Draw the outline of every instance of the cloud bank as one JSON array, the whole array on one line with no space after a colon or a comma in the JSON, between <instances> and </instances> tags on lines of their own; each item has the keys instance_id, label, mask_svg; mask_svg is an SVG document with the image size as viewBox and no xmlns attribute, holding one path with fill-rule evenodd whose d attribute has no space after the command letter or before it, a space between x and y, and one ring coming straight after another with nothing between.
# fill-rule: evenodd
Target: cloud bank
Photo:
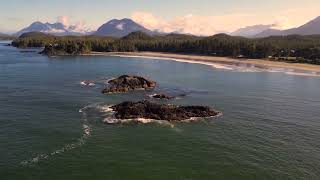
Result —
<instances>
[{"instance_id":1,"label":"cloud bank","mask_svg":"<svg viewBox=\"0 0 320 180\"><path fill-rule=\"evenodd\" d=\"M217 16L205 16L189 14L188 15L180 16L169 19L165 19L161 17L157 16L150 12L144 11L139 11L132 13L131 18L135 21L141 24L147 28L152 30L156 30L168 33L173 32L186 33L198 35L203 35L207 36L219 33L225 33L232 32L242 27L255 25L260 24L271 25L273 29L287 29L299 26L316 17L319 15L317 10L310 8L306 8L302 9L296 8L298 9L291 9L286 11L282 11L278 13L268 14L256 12L244 13L234 13ZM301 14L305 14L302 17Z\"/></svg>"},{"instance_id":2,"label":"cloud bank","mask_svg":"<svg viewBox=\"0 0 320 180\"><path fill-rule=\"evenodd\" d=\"M92 31L91 29L87 27L85 22L84 21L72 22L71 18L70 17L65 15L62 15L57 17L57 21L55 21L62 24L71 31L78 32L86 33Z\"/></svg>"}]
</instances>

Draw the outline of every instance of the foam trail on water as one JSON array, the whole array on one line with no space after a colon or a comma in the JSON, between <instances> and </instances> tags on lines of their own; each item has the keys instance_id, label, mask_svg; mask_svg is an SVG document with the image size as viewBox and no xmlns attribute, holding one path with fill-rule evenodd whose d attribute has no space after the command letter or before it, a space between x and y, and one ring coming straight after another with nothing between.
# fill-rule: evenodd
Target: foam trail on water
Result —
<instances>
[{"instance_id":1,"label":"foam trail on water","mask_svg":"<svg viewBox=\"0 0 320 180\"><path fill-rule=\"evenodd\" d=\"M82 113L83 113L82 135L76 142L69 144L64 145L63 147L52 152L47 154L40 154L28 160L22 161L20 164L25 166L40 162L41 161L46 160L54 156L71 150L77 148L81 147L91 135L92 129L89 124L87 118L87 114L84 112L83 111L86 107L83 108L78 111Z\"/></svg>"},{"instance_id":2,"label":"foam trail on water","mask_svg":"<svg viewBox=\"0 0 320 180\"><path fill-rule=\"evenodd\" d=\"M162 120L147 119L143 118L129 119L117 119L109 117L108 117L104 119L103 122L109 124L123 124L128 123L135 122L143 124L155 123L158 124L168 126L172 128L173 128L176 126L168 121Z\"/></svg>"}]
</instances>

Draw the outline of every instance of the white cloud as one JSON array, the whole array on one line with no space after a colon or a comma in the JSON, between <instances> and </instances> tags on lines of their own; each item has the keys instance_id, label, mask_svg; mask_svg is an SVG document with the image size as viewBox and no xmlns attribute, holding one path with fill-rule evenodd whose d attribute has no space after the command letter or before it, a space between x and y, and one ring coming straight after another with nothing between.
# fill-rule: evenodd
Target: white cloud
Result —
<instances>
[{"instance_id":1,"label":"white cloud","mask_svg":"<svg viewBox=\"0 0 320 180\"><path fill-rule=\"evenodd\" d=\"M87 33L85 32L90 32L91 30L90 28L86 27L86 23L84 21L72 22L70 17L68 16L58 16L57 18L57 22L62 23L69 31L78 32Z\"/></svg>"},{"instance_id":2,"label":"white cloud","mask_svg":"<svg viewBox=\"0 0 320 180\"><path fill-rule=\"evenodd\" d=\"M126 24L123 23L121 23L117 25L116 28L120 30L124 30L124 25Z\"/></svg>"},{"instance_id":3,"label":"white cloud","mask_svg":"<svg viewBox=\"0 0 320 180\"><path fill-rule=\"evenodd\" d=\"M212 35L217 33L226 32L232 32L242 27L260 24L271 24L275 25L271 28L280 29L287 29L299 26L318 16L319 14L317 8L293 8L289 10L283 10L280 12L272 12L267 13L258 11L251 11L247 10L248 13L236 12L229 14L214 16L188 15L180 16L169 19L165 19L161 17L156 16L150 12L140 11L133 13L131 17L132 19L150 29L155 30L159 30L165 32L174 32L189 33L199 35Z\"/></svg>"},{"instance_id":4,"label":"white cloud","mask_svg":"<svg viewBox=\"0 0 320 180\"><path fill-rule=\"evenodd\" d=\"M70 26L70 17L68 16L58 16L57 18L57 22L61 23L67 27Z\"/></svg>"},{"instance_id":5,"label":"white cloud","mask_svg":"<svg viewBox=\"0 0 320 180\"><path fill-rule=\"evenodd\" d=\"M284 16L281 16L277 18L273 24L272 28L275 29L281 29L281 30L290 28L294 27L290 21L288 17Z\"/></svg>"},{"instance_id":6,"label":"white cloud","mask_svg":"<svg viewBox=\"0 0 320 180\"><path fill-rule=\"evenodd\" d=\"M213 23L217 20L215 16L196 16L191 14L175 18L170 20L166 20L160 17L155 17L152 13L146 12L136 12L132 14L132 19L150 29L157 30L165 32L173 32L188 33L200 35L211 35L216 33L219 32L215 23Z\"/></svg>"}]
</instances>

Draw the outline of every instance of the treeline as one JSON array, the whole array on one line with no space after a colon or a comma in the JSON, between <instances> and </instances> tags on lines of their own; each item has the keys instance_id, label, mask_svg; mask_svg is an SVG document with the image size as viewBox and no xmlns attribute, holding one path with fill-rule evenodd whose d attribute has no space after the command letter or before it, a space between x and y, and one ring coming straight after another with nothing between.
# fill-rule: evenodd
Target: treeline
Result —
<instances>
[{"instance_id":1,"label":"treeline","mask_svg":"<svg viewBox=\"0 0 320 180\"><path fill-rule=\"evenodd\" d=\"M272 60L279 61L298 62L305 63L320 64L320 36L302 36L296 35L267 37L269 38L250 39L242 37L235 37L224 34L220 34L208 37L199 37L190 35L172 34L160 36L150 36L142 32L134 32L122 38L100 37L90 36L78 37L70 36L60 37L38 33L28 33L15 40L12 44L17 47L45 47L44 52L50 55L71 54L73 55L85 53L92 51L103 52L121 52L144 51L181 53L207 55L248 58L268 58Z\"/></svg>"}]
</instances>

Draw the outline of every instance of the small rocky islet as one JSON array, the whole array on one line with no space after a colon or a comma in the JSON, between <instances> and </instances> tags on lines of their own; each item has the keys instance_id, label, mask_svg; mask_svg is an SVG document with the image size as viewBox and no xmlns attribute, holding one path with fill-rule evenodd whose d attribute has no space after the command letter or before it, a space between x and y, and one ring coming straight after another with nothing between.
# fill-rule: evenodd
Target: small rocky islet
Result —
<instances>
[{"instance_id":1,"label":"small rocky islet","mask_svg":"<svg viewBox=\"0 0 320 180\"><path fill-rule=\"evenodd\" d=\"M151 90L155 88L156 86L156 82L154 81L149 80L143 77L137 76L123 75L119 77L108 81L108 83L110 86L102 90L102 93L106 94L113 93L126 93L130 91L139 90Z\"/></svg>"},{"instance_id":2,"label":"small rocky islet","mask_svg":"<svg viewBox=\"0 0 320 180\"><path fill-rule=\"evenodd\" d=\"M162 120L179 122L193 118L205 118L217 116L221 114L221 113L208 106L180 106L169 104L160 104L152 102L145 100L136 102L128 101L109 107L115 112L114 114L115 118L120 119L135 119L142 118L147 119ZM123 75L116 78L108 81L109 86L102 90L102 93L106 94L117 93L126 93L131 91L140 90L153 90L156 86L156 82L145 78L140 76ZM175 97L164 94L155 94L150 97L157 99L172 99Z\"/></svg>"},{"instance_id":3,"label":"small rocky islet","mask_svg":"<svg viewBox=\"0 0 320 180\"><path fill-rule=\"evenodd\" d=\"M115 112L115 117L118 119L135 119L139 118L159 120L178 121L176 122L187 120L191 118L203 118L216 116L221 113L216 111L210 107L206 106L179 106L168 104L159 104L144 100L145 101L133 102L129 101L121 103L117 105L109 107Z\"/></svg>"}]
</instances>

